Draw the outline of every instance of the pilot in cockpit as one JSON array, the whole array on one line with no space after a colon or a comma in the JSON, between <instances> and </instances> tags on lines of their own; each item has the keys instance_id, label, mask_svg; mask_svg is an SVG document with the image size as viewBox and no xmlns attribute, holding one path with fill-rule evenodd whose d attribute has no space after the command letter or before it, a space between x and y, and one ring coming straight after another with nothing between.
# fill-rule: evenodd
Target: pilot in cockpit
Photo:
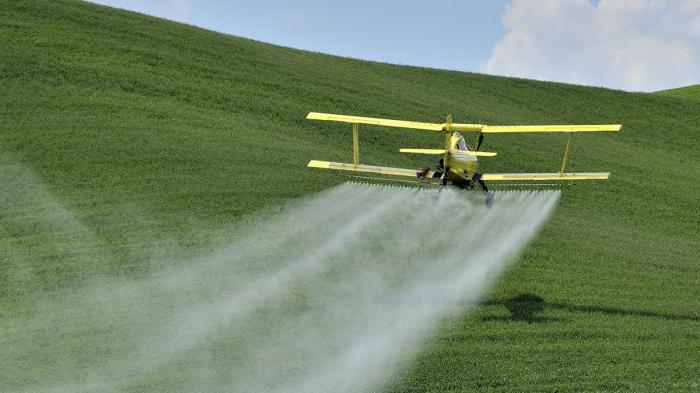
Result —
<instances>
[{"instance_id":1,"label":"pilot in cockpit","mask_svg":"<svg viewBox=\"0 0 700 393\"><path fill-rule=\"evenodd\" d=\"M460 135L457 142L457 148L460 150L471 150L469 146L465 140L463 136Z\"/></svg>"}]
</instances>

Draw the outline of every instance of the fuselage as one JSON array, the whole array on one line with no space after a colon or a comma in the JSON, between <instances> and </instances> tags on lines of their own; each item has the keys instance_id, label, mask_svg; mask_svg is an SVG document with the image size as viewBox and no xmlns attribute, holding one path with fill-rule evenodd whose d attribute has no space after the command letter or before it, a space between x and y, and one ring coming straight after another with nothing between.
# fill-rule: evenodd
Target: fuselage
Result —
<instances>
[{"instance_id":1,"label":"fuselage","mask_svg":"<svg viewBox=\"0 0 700 393\"><path fill-rule=\"evenodd\" d=\"M463 136L456 132L454 132L450 137L450 147L446 156L445 167L449 167L448 180L455 181L471 181L478 165L478 158L465 152L471 151Z\"/></svg>"}]
</instances>

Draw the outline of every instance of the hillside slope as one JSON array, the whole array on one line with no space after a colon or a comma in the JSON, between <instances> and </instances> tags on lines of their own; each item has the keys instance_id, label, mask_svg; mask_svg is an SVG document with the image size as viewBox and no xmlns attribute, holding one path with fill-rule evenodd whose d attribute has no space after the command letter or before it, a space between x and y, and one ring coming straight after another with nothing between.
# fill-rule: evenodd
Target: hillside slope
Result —
<instances>
[{"instance_id":1,"label":"hillside slope","mask_svg":"<svg viewBox=\"0 0 700 393\"><path fill-rule=\"evenodd\" d=\"M694 85L678 88L660 91L655 94L677 97L679 98L696 99L700 100L700 85Z\"/></svg>"},{"instance_id":2,"label":"hillside slope","mask_svg":"<svg viewBox=\"0 0 700 393\"><path fill-rule=\"evenodd\" d=\"M0 317L0 346L18 354L0 368L0 391L26 391L38 380L66 379L60 366L43 376L32 372L36 364L63 359L57 352L45 351L38 358L13 339L13 332L23 329L23 321L42 300L101 277L141 277L171 261L153 255L188 255L211 241L208 236L248 215L342 182L343 178L306 169L308 159L351 160L350 127L305 121L306 112L316 111L440 122L446 113L453 113L456 121L494 124L581 123L623 123L619 135L578 135L573 144L571 170L613 172L610 181L566 186L556 213L516 266L502 279L485 305L467 316L451 318L418 357L387 389L393 391L458 390L687 391L698 386L700 341L700 260L700 184L699 146L700 102L664 96L374 63L310 53L232 37L150 17L70 0L48 2L0 0L0 89ZM485 149L500 152L484 166L491 171L556 171L565 141L562 136L531 136L495 136L485 141ZM369 164L424 165L433 163L398 154L398 147L438 146L433 134L366 127L362 134L362 160ZM503 301L523 293L536 294L547 302L544 317L531 323L509 319ZM171 389L167 375L146 386L133 385L133 390ZM65 343L53 343L59 352L75 344L67 337Z\"/></svg>"}]
</instances>

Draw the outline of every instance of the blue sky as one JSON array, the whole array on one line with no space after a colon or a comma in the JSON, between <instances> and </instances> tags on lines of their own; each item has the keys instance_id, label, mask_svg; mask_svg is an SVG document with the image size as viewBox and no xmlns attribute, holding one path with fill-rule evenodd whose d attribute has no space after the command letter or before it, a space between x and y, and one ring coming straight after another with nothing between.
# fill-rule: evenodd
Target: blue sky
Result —
<instances>
[{"instance_id":1,"label":"blue sky","mask_svg":"<svg viewBox=\"0 0 700 393\"><path fill-rule=\"evenodd\" d=\"M378 61L600 86L636 91L652 91L679 86L700 83L700 0L415 0L305 0L287 1L263 0L91 0L98 3L145 13L226 33L297 48Z\"/></svg>"}]
</instances>

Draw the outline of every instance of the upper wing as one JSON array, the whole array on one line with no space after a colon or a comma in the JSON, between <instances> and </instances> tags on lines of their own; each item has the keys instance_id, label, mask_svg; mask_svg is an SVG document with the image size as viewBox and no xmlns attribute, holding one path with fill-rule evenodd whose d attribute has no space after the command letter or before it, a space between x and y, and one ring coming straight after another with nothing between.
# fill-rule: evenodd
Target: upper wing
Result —
<instances>
[{"instance_id":1,"label":"upper wing","mask_svg":"<svg viewBox=\"0 0 700 393\"><path fill-rule=\"evenodd\" d=\"M410 169L389 167L367 165L361 164L356 165L348 163L341 163L313 160L308 163L308 167L324 169L344 170L349 171L380 174L386 175L403 176L417 178L419 174L426 177L431 178L435 171L428 171L427 173L423 173L423 171Z\"/></svg>"},{"instance_id":2,"label":"upper wing","mask_svg":"<svg viewBox=\"0 0 700 393\"><path fill-rule=\"evenodd\" d=\"M608 179L610 174L609 172L599 173L558 173L514 173L492 174L482 174L481 179L487 181L545 181L568 180L603 180Z\"/></svg>"},{"instance_id":3,"label":"upper wing","mask_svg":"<svg viewBox=\"0 0 700 393\"><path fill-rule=\"evenodd\" d=\"M484 126L481 132L486 133L521 133L544 132L564 132L568 133L577 132L595 132L618 131L622 128L620 124L610 124L608 125L539 125L517 126Z\"/></svg>"},{"instance_id":4,"label":"upper wing","mask_svg":"<svg viewBox=\"0 0 700 393\"><path fill-rule=\"evenodd\" d=\"M471 132L494 133L522 133L545 132L592 132L619 131L622 126L618 124L600 125L536 125L514 126L492 126L480 124L456 123L431 123L355 116L310 112L305 118L315 120L332 121L359 124L365 124L392 127L426 130L431 131L456 131Z\"/></svg>"},{"instance_id":5,"label":"upper wing","mask_svg":"<svg viewBox=\"0 0 700 393\"><path fill-rule=\"evenodd\" d=\"M415 129L434 131L479 131L485 126L480 124L449 123L433 123L409 121L389 119L365 117L343 115L323 113L309 112L306 118L312 120L332 121L349 123L374 125L391 127Z\"/></svg>"},{"instance_id":6,"label":"upper wing","mask_svg":"<svg viewBox=\"0 0 700 393\"><path fill-rule=\"evenodd\" d=\"M366 124L392 127L416 129L435 131L442 131L445 124L419 122L398 120L376 118L352 116L332 114L311 112L305 117L308 119L317 120L332 121L359 124Z\"/></svg>"}]
</instances>

